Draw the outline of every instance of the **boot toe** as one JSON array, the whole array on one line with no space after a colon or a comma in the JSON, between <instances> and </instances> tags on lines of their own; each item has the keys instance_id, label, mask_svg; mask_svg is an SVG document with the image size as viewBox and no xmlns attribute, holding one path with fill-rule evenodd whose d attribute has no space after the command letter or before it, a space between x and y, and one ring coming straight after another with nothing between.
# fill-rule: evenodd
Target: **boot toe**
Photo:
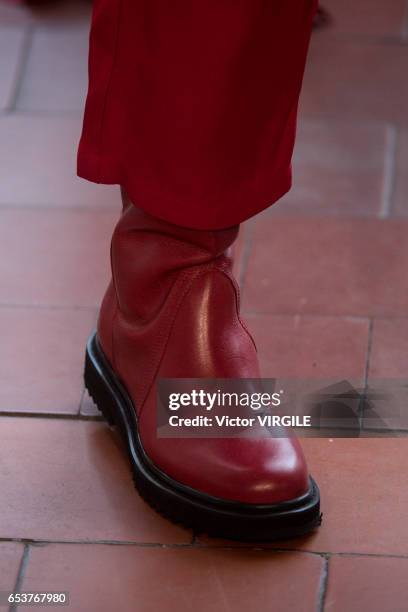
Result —
<instances>
[{"instance_id":1,"label":"boot toe","mask_svg":"<svg viewBox=\"0 0 408 612\"><path fill-rule=\"evenodd\" d=\"M228 501L259 505L272 505L297 499L308 492L310 485L306 463L299 443L292 438L266 439L242 439L196 439L160 440L160 445L148 450L148 454L155 465L176 482L192 489L200 494Z\"/></svg>"}]
</instances>

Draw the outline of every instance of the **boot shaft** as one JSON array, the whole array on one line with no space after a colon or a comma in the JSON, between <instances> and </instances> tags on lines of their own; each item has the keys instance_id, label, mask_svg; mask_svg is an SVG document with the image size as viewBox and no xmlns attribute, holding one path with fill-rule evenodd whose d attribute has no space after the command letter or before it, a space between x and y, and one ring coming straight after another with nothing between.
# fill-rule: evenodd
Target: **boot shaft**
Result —
<instances>
[{"instance_id":1,"label":"boot shaft","mask_svg":"<svg viewBox=\"0 0 408 612\"><path fill-rule=\"evenodd\" d=\"M135 323L147 323L157 315L176 279L181 276L186 277L207 266L213 266L230 274L232 265L231 247L238 235L239 226L218 230L205 231L185 228L173 225L147 214L133 205L123 192L123 213L113 233L111 249L111 260L113 281L119 308L123 316L130 319Z\"/></svg>"}]
</instances>

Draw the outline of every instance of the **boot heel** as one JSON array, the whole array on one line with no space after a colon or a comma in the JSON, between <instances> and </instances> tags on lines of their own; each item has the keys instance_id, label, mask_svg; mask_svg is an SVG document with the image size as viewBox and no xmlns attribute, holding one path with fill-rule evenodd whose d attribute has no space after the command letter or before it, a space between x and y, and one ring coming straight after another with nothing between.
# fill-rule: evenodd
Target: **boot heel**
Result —
<instances>
[{"instance_id":1,"label":"boot heel","mask_svg":"<svg viewBox=\"0 0 408 612\"><path fill-rule=\"evenodd\" d=\"M98 354L99 350L96 339L95 333L89 340L86 349L84 375L85 386L95 404L111 427L116 424L114 416L115 412L115 403L112 397L112 392L108 381L104 374L103 365Z\"/></svg>"}]
</instances>

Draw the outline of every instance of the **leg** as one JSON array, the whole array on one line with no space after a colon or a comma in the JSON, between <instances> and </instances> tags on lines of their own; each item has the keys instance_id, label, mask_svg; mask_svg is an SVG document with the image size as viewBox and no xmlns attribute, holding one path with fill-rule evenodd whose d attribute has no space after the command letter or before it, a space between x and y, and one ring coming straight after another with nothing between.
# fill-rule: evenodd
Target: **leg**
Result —
<instances>
[{"instance_id":1,"label":"leg","mask_svg":"<svg viewBox=\"0 0 408 612\"><path fill-rule=\"evenodd\" d=\"M290 187L290 164L294 141L297 106L316 0L173 0L95 0L90 53L90 83L78 163L79 175L96 182L120 184L125 188L131 200L147 212L173 223L199 229L216 229L239 223L268 206L284 194Z\"/></svg>"},{"instance_id":2,"label":"leg","mask_svg":"<svg viewBox=\"0 0 408 612\"><path fill-rule=\"evenodd\" d=\"M319 492L309 475L301 449L295 438L262 437L223 439L158 439L156 431L156 381L161 378L259 378L256 348L240 317L238 287L232 275L229 249L238 234L238 223L280 196L288 188L297 103L314 6L313 2L230 1L199 3L193 7L183 0L168 5L163 2L124 1L116 19L107 22L107 5L101 0L96 4L91 46L91 81L79 158L80 173L90 179L122 184L123 212L112 239L112 280L101 307L97 333L87 345L86 386L108 419L120 426L128 443L137 488L147 500L170 518L217 535L246 539L270 539L303 534L319 524ZM109 63L99 45L109 42L113 23L118 34Z\"/></svg>"}]
</instances>

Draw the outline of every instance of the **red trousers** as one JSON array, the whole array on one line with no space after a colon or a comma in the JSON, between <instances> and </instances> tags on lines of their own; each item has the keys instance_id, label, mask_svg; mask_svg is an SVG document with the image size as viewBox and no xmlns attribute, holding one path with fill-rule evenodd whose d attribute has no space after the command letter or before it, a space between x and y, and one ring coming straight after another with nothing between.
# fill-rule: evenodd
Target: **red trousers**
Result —
<instances>
[{"instance_id":1,"label":"red trousers","mask_svg":"<svg viewBox=\"0 0 408 612\"><path fill-rule=\"evenodd\" d=\"M95 0L90 40L89 87L78 157L78 175L95 182L121 185L135 204L149 213L175 224L200 229L218 229L239 223L273 203L291 187L291 159L295 135L297 108L316 0Z\"/></svg>"}]
</instances>

